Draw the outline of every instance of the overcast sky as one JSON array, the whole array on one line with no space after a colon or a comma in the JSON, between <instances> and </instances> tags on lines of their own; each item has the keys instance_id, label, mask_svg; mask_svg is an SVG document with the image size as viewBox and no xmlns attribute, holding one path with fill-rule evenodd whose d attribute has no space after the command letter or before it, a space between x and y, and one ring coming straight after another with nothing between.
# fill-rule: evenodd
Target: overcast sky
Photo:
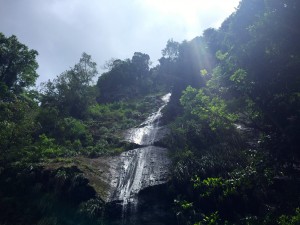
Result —
<instances>
[{"instance_id":1,"label":"overcast sky","mask_svg":"<svg viewBox=\"0 0 300 225\"><path fill-rule=\"evenodd\" d=\"M30 48L39 51L38 61L39 65L38 72L40 76L37 83L51 79L73 66L78 62L83 51L90 54L98 66L99 72L104 72L100 69L108 59L115 58L123 59L131 58L134 52L141 52L149 54L153 64L157 64L157 60L161 57L161 51L165 46L168 40L172 38L177 41L189 40L202 34L203 30L210 27L218 28L224 19L232 13L238 5L239 0L0 0L0 31L7 36L14 34L18 37L19 41L25 44Z\"/></svg>"}]
</instances>

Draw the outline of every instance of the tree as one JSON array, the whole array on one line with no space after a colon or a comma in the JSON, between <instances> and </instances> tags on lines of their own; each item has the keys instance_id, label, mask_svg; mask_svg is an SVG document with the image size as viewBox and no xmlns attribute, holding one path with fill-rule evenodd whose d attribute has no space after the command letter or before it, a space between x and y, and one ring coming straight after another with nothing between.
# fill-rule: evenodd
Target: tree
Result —
<instances>
[{"instance_id":1,"label":"tree","mask_svg":"<svg viewBox=\"0 0 300 225\"><path fill-rule=\"evenodd\" d=\"M131 62L133 66L135 69L136 77L139 78L139 79L148 74L149 70L150 59L149 55L139 52L135 52L131 60Z\"/></svg>"},{"instance_id":2,"label":"tree","mask_svg":"<svg viewBox=\"0 0 300 225\"><path fill-rule=\"evenodd\" d=\"M88 86L92 84L93 80L93 78L98 74L97 67L96 69L97 64L91 60L91 55L89 55L84 52L81 57L79 63L78 63L74 66L73 70L77 77L79 82L84 86Z\"/></svg>"},{"instance_id":3,"label":"tree","mask_svg":"<svg viewBox=\"0 0 300 225\"><path fill-rule=\"evenodd\" d=\"M150 63L150 59L149 55L139 52L135 52L131 60L129 59L122 60L118 59L111 59L105 66L110 70L107 72L102 74L99 78L97 83L98 93L97 101L102 103L106 103L114 101L118 101L127 99L139 96L150 92L152 83L149 67Z\"/></svg>"},{"instance_id":4,"label":"tree","mask_svg":"<svg viewBox=\"0 0 300 225\"><path fill-rule=\"evenodd\" d=\"M159 61L160 62L159 73L159 79L163 82L167 83L172 91L172 95L169 103L166 109L165 115L171 120L183 112L182 107L179 101L183 91L189 85L196 88L202 87L205 83L203 77L201 75L201 71L211 71L215 63L214 58L212 57L204 39L201 37L197 37L189 41L183 41L182 43L174 42L173 40L169 40L166 47L162 52L163 56Z\"/></svg>"},{"instance_id":5,"label":"tree","mask_svg":"<svg viewBox=\"0 0 300 225\"><path fill-rule=\"evenodd\" d=\"M34 85L35 81L38 76L36 72L38 65L36 61L37 51L33 50L29 50L27 46L19 42L16 36L6 37L0 32L0 160L2 165L7 164L13 160L18 160L22 154L24 149L30 145L33 139L33 134L37 128L37 125L35 119L38 107L36 99L38 95L33 91L29 91L25 89Z\"/></svg>"},{"instance_id":6,"label":"tree","mask_svg":"<svg viewBox=\"0 0 300 225\"><path fill-rule=\"evenodd\" d=\"M250 125L266 133L279 142L273 152L282 152L286 157L288 152L296 153L299 138L294 134L299 133L299 89L300 81L298 72L299 68L300 46L298 41L299 31L294 27L300 27L298 10L300 5L297 1L273 1L271 0L261 1L243 0L240 4L237 12L228 18L217 32L207 31L205 34L211 49L220 48L215 52L218 65L214 70L212 78L209 82L209 86L213 88L213 92L231 102L232 109L236 110L242 115L241 120L248 121ZM292 24L292 26L286 26L286 24Z\"/></svg>"},{"instance_id":7,"label":"tree","mask_svg":"<svg viewBox=\"0 0 300 225\"><path fill-rule=\"evenodd\" d=\"M12 35L11 37L7 38L0 32L0 82L6 85L9 90L15 93L20 93L24 88L29 87L34 85L38 75L35 70L38 68L38 64L36 61L36 57L38 54L38 52L34 50L29 50L27 46L19 42L16 36Z\"/></svg>"},{"instance_id":8,"label":"tree","mask_svg":"<svg viewBox=\"0 0 300 225\"><path fill-rule=\"evenodd\" d=\"M42 103L42 107L53 107L58 109L61 116L71 116L80 119L84 118L87 109L90 104L94 101L93 92L94 90L91 86L93 79L98 73L96 66L96 63L91 60L91 56L85 53L83 53L80 59L79 63L75 64L75 66L69 70L66 71L53 80L43 84L43 93L41 101Z\"/></svg>"},{"instance_id":9,"label":"tree","mask_svg":"<svg viewBox=\"0 0 300 225\"><path fill-rule=\"evenodd\" d=\"M21 160L22 155L24 152L23 150L27 148L32 143L34 134L38 127L36 120L36 115L38 111L37 103L28 97L27 99L22 98L18 98L13 100L14 101L6 102L0 101L0 161L2 165L17 160Z\"/></svg>"},{"instance_id":10,"label":"tree","mask_svg":"<svg viewBox=\"0 0 300 225\"><path fill-rule=\"evenodd\" d=\"M171 39L169 40L168 41L166 46L162 51L162 53L163 57L168 59L172 61L172 60L176 60L177 56L178 58L179 53L179 49L180 43L177 42L172 39Z\"/></svg>"}]
</instances>

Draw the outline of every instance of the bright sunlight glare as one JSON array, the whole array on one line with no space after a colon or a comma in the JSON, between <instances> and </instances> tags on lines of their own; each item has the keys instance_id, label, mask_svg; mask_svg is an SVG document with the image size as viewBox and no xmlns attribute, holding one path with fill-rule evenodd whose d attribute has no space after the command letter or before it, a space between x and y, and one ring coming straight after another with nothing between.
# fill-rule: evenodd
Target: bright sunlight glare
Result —
<instances>
[{"instance_id":1,"label":"bright sunlight glare","mask_svg":"<svg viewBox=\"0 0 300 225\"><path fill-rule=\"evenodd\" d=\"M160 20L160 21L165 20L172 22L180 23L185 26L188 33L188 38L192 38L196 35L199 35L199 30L206 29L201 25L210 23L210 27L218 28L221 24L223 20L233 12L238 5L240 0L141 0L144 7L147 7L148 11L151 11L154 15L153 19ZM219 15L224 15L225 17L220 19L215 23L215 18L219 17Z\"/></svg>"}]
</instances>

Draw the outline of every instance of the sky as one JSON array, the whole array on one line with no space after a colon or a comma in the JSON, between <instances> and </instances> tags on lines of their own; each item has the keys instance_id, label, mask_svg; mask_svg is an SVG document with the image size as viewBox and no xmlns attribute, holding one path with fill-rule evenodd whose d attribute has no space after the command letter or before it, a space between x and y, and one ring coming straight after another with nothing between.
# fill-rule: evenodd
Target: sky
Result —
<instances>
[{"instance_id":1,"label":"sky","mask_svg":"<svg viewBox=\"0 0 300 225\"><path fill-rule=\"evenodd\" d=\"M37 83L43 82L53 78L72 67L78 62L83 52L91 55L94 62L96 62L100 75L103 71L104 64L112 58L124 59L133 57L134 52L141 52L149 55L154 66L158 63L162 51L169 39L180 42L202 35L202 31L210 27L218 28L221 24L235 9L239 5L239 0L0 0L0 31L7 36L16 35L20 42L39 52L37 59L39 65L38 72L39 76Z\"/></svg>"}]
</instances>

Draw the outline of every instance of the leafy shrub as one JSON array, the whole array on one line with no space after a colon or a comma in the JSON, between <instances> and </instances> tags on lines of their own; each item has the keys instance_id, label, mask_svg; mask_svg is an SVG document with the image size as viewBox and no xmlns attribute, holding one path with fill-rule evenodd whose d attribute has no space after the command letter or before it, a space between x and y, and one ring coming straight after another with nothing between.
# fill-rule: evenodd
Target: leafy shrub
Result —
<instances>
[{"instance_id":1,"label":"leafy shrub","mask_svg":"<svg viewBox=\"0 0 300 225\"><path fill-rule=\"evenodd\" d=\"M281 225L299 225L300 223L300 208L296 208L295 213L294 215L284 215L280 216L280 218L278 220L278 224Z\"/></svg>"}]
</instances>

